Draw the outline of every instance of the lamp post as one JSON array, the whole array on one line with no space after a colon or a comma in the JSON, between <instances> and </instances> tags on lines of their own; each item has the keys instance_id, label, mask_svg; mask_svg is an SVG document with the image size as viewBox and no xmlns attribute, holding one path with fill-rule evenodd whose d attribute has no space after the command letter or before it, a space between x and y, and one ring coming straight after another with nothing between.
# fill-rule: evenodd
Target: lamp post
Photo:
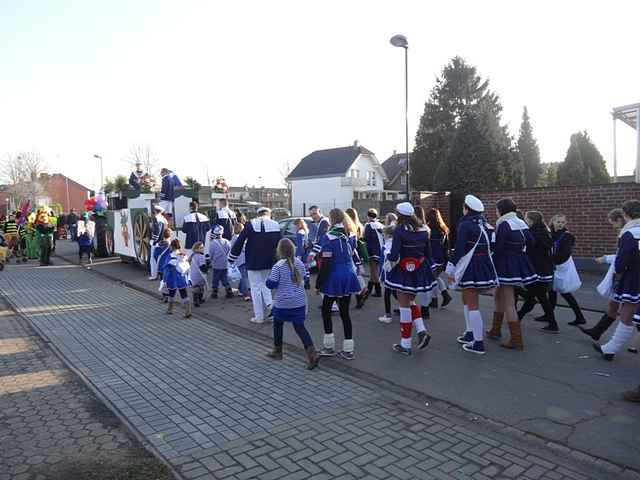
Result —
<instances>
[{"instance_id":1,"label":"lamp post","mask_svg":"<svg viewBox=\"0 0 640 480\"><path fill-rule=\"evenodd\" d=\"M101 176L100 183L100 189L99 193L103 193L103 160L102 156L98 155L99 154L94 154L93 157L100 160L100 178Z\"/></svg>"},{"instance_id":2,"label":"lamp post","mask_svg":"<svg viewBox=\"0 0 640 480\"><path fill-rule=\"evenodd\" d=\"M410 171L408 129L408 41L406 36L398 34L393 36L390 40L390 43L395 47L404 48L405 54L405 151L406 155L405 159L406 163L406 189L407 201L410 201Z\"/></svg>"}]
</instances>

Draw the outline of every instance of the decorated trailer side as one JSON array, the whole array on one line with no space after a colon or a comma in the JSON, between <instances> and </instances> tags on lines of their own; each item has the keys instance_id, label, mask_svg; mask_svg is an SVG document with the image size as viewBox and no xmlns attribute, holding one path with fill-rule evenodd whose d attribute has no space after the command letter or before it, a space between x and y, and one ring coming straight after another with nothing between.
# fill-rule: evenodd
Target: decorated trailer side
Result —
<instances>
[{"instance_id":1,"label":"decorated trailer side","mask_svg":"<svg viewBox=\"0 0 640 480\"><path fill-rule=\"evenodd\" d=\"M108 196L108 208L105 213L103 222L96 222L96 235L95 239L97 256L104 257L116 255L126 262L134 261L146 268L149 263L151 247L150 223L153 205L158 202L157 193L139 193L134 191ZM184 243L184 236L181 232L183 217L189 213L189 203L198 196L192 189L176 190L173 212L166 212L172 214L172 229L178 233L177 237Z\"/></svg>"}]
</instances>

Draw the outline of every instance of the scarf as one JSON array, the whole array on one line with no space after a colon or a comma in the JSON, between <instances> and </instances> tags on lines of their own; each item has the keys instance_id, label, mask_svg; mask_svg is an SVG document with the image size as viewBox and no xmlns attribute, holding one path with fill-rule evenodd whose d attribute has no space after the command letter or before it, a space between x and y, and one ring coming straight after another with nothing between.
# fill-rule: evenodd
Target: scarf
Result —
<instances>
[{"instance_id":1,"label":"scarf","mask_svg":"<svg viewBox=\"0 0 640 480\"><path fill-rule=\"evenodd\" d=\"M636 227L640 227L640 219L635 219L627 222L623 228L621 230L618 236L618 238L620 238L626 233Z\"/></svg>"},{"instance_id":2,"label":"scarf","mask_svg":"<svg viewBox=\"0 0 640 480\"><path fill-rule=\"evenodd\" d=\"M510 220L516 218L518 218L516 212L510 212L506 214L499 217L496 223L496 231L502 222Z\"/></svg>"}]
</instances>

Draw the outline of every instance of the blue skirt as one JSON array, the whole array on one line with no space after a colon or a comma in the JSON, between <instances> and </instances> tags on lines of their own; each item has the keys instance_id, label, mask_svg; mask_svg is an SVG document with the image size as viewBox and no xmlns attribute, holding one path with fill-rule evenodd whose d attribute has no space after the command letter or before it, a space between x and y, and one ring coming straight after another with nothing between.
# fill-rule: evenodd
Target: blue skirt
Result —
<instances>
[{"instance_id":1,"label":"blue skirt","mask_svg":"<svg viewBox=\"0 0 640 480\"><path fill-rule=\"evenodd\" d=\"M345 264L333 264L327 279L321 286L320 291L325 295L332 297L341 297L360 293L362 289L353 265Z\"/></svg>"},{"instance_id":2,"label":"blue skirt","mask_svg":"<svg viewBox=\"0 0 640 480\"><path fill-rule=\"evenodd\" d=\"M528 285L538 281L538 277L527 255L523 252L518 252L498 256L494 256L494 263L500 285Z\"/></svg>"},{"instance_id":3,"label":"blue skirt","mask_svg":"<svg viewBox=\"0 0 640 480\"><path fill-rule=\"evenodd\" d=\"M429 292L437 286L437 282L434 277L432 272L430 264L426 259L416 270L409 272L404 269L398 264L390 271L385 274L384 282L385 286L390 288L390 289L410 294L415 294L423 292Z\"/></svg>"},{"instance_id":4,"label":"blue skirt","mask_svg":"<svg viewBox=\"0 0 640 480\"><path fill-rule=\"evenodd\" d=\"M458 288L463 289L488 289L496 287L498 284L498 279L493 265L491 259L488 255L474 255L466 269L458 285Z\"/></svg>"},{"instance_id":5,"label":"blue skirt","mask_svg":"<svg viewBox=\"0 0 640 480\"><path fill-rule=\"evenodd\" d=\"M295 324L303 324L305 320L306 316L306 305L301 307L293 308L283 308L273 307L272 310L274 321L287 322L291 322Z\"/></svg>"},{"instance_id":6,"label":"blue skirt","mask_svg":"<svg viewBox=\"0 0 640 480\"><path fill-rule=\"evenodd\" d=\"M628 271L623 274L621 279L617 282L614 289L613 300L622 303L640 303L640 279L638 274L632 271Z\"/></svg>"}]
</instances>

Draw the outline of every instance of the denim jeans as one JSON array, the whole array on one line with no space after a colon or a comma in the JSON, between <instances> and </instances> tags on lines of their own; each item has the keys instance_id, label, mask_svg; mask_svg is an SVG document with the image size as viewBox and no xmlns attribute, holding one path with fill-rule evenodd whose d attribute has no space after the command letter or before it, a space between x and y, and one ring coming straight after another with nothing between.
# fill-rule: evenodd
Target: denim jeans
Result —
<instances>
[{"instance_id":1,"label":"denim jeans","mask_svg":"<svg viewBox=\"0 0 640 480\"><path fill-rule=\"evenodd\" d=\"M213 269L212 286L212 290L217 290L220 282L223 286L223 287L227 289L231 287L228 281L227 273L227 269Z\"/></svg>"},{"instance_id":2,"label":"denim jeans","mask_svg":"<svg viewBox=\"0 0 640 480\"><path fill-rule=\"evenodd\" d=\"M242 275L241 280L240 280L238 289L240 293L244 296L250 295L249 294L249 282L247 270L245 265L242 265L238 267L238 268Z\"/></svg>"}]
</instances>

